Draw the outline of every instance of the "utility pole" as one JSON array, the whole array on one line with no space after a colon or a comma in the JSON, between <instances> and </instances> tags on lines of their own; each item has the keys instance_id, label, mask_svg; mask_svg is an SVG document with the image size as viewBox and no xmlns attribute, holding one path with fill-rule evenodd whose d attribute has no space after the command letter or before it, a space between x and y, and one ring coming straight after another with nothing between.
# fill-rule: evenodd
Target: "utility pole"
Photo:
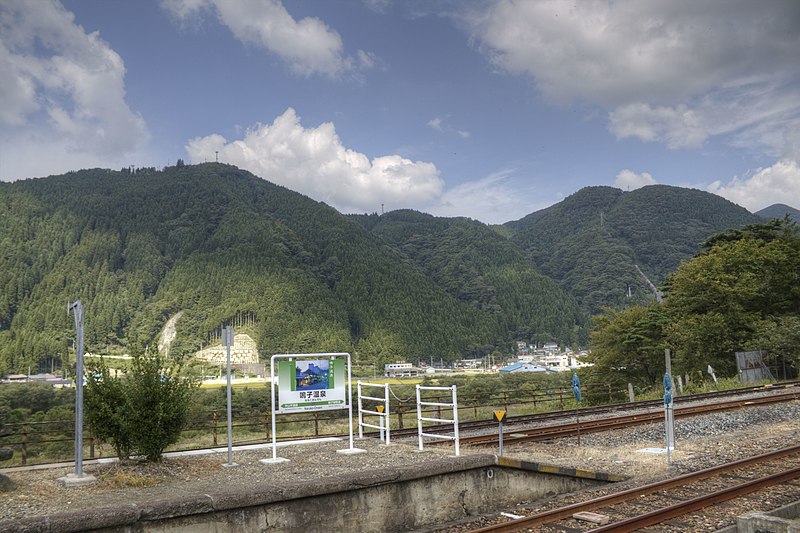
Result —
<instances>
[{"instance_id":1,"label":"utility pole","mask_svg":"<svg viewBox=\"0 0 800 533\"><path fill-rule=\"evenodd\" d=\"M83 387L84 371L83 367L84 333L84 307L80 299L67 306L67 314L73 311L76 329L76 344L75 385L76 389L75 404L75 460L76 470L74 474L70 474L58 480L65 486L79 486L94 482L96 477L90 475L85 476L83 472L83 463L82 459L83 451Z\"/></svg>"},{"instance_id":2,"label":"utility pole","mask_svg":"<svg viewBox=\"0 0 800 533\"><path fill-rule=\"evenodd\" d=\"M76 300L67 311L73 311L76 328L77 348L76 356L75 377L76 394L75 399L75 455L76 471L75 475L78 477L83 477L82 452L83 443L82 439L83 419L83 381L84 373L83 369L84 329L84 308L81 300Z\"/></svg>"}]
</instances>

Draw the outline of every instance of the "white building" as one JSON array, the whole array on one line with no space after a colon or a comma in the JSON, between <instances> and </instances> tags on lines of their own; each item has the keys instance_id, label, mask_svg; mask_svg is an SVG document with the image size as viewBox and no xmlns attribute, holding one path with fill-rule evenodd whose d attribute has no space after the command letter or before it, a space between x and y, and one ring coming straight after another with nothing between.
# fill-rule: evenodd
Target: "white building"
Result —
<instances>
[{"instance_id":1,"label":"white building","mask_svg":"<svg viewBox=\"0 0 800 533\"><path fill-rule=\"evenodd\" d=\"M384 377L406 377L417 376L419 372L419 369L415 367L410 363L401 362L401 363L384 364Z\"/></svg>"}]
</instances>

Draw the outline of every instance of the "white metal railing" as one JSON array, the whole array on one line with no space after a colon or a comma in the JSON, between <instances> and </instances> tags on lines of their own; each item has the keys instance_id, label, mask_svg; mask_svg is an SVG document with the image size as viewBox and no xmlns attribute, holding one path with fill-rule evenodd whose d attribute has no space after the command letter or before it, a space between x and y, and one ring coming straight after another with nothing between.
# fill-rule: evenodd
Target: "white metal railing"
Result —
<instances>
[{"instance_id":1,"label":"white metal railing","mask_svg":"<svg viewBox=\"0 0 800 533\"><path fill-rule=\"evenodd\" d=\"M419 451L423 451L423 437L427 437L454 441L456 457L460 455L459 442L457 392L456 384L449 387L441 387L416 385ZM422 401L421 396L421 390L446 391L451 391L452 395L452 402L448 403L444 402L438 402ZM446 424L453 424L454 428L454 435L449 435L435 434L423 432L423 422L430 422ZM453 419L446 419L427 417L422 416L423 406L432 406L448 408L452 408Z\"/></svg>"},{"instance_id":2,"label":"white metal railing","mask_svg":"<svg viewBox=\"0 0 800 533\"><path fill-rule=\"evenodd\" d=\"M389 384L383 384L363 383L359 381L357 382L358 404L358 424L359 438L363 438L363 428L366 427L376 429L379 431L380 440L390 445L390 421ZM384 388L384 398L371 396L367 396L362 393L362 387ZM373 415L378 416L379 425L370 424L364 421L364 414ZM362 400L367 400L375 402L379 402L379 404L374 406L374 410L365 409Z\"/></svg>"}]
</instances>

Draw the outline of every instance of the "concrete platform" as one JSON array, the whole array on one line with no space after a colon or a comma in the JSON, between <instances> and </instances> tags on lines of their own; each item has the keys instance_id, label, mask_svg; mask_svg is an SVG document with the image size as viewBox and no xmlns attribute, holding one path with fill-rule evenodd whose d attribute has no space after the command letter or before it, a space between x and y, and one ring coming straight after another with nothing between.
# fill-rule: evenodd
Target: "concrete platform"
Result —
<instances>
[{"instance_id":1,"label":"concrete platform","mask_svg":"<svg viewBox=\"0 0 800 533\"><path fill-rule=\"evenodd\" d=\"M107 532L183 532L214 533L248 531L321 532L359 530L365 532L405 531L444 523L559 494L563 494L618 479L611 474L578 470L498 457L488 454L443 457L408 466L384 468L299 482L264 482L233 491L179 496L167 499L12 520L0 520L0 531L47 531L72 532L98 529Z\"/></svg>"}]
</instances>

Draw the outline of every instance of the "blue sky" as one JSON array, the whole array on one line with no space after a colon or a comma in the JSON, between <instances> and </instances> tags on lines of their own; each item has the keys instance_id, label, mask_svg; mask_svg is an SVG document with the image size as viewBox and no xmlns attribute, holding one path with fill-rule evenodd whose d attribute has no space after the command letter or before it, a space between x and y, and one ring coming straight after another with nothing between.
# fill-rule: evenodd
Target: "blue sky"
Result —
<instances>
[{"instance_id":1,"label":"blue sky","mask_svg":"<svg viewBox=\"0 0 800 533\"><path fill-rule=\"evenodd\" d=\"M490 224L513 220L554 203L587 185L612 185L626 190L657 182L715 192L753 211L778 202L800 207L800 3L793 0L760 3L747 0L599 2L480 0L63 0L3 0L0 11L0 179L8 181L93 167L166 166L181 158L188 162L222 160L350 213L412 208L443 216L467 216Z\"/></svg>"}]
</instances>

